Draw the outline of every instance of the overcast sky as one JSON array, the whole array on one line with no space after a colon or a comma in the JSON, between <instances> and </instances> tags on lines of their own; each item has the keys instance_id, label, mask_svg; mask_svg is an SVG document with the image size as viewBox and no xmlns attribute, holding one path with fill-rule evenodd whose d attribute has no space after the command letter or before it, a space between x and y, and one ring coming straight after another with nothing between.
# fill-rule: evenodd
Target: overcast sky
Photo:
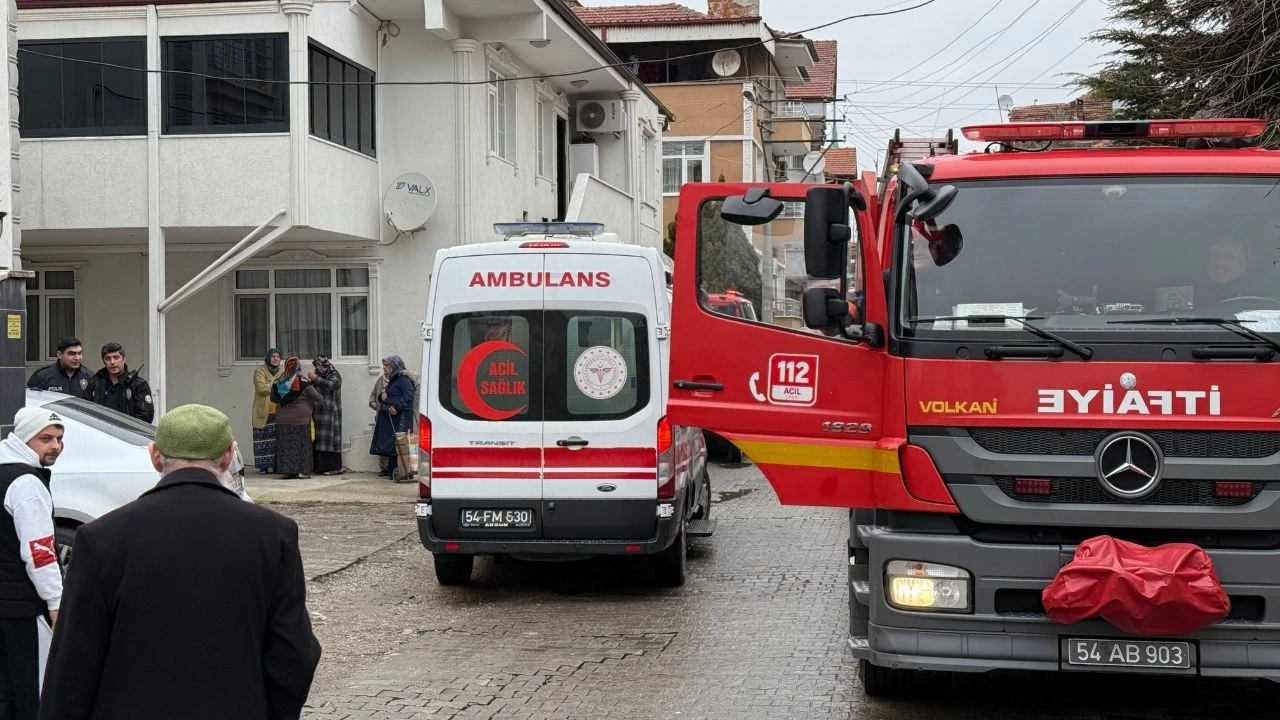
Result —
<instances>
[{"instance_id":1,"label":"overcast sky","mask_svg":"<svg viewBox=\"0 0 1280 720\"><path fill-rule=\"evenodd\" d=\"M805 34L809 38L838 40L838 93L849 98L839 105L840 131L846 145L857 146L860 168L879 167L886 142L896 127L905 135L938 136L966 124L1001 121L997 96L1010 95L1014 105L1066 101L1080 92L1066 85L1065 73L1088 73L1097 68L1108 48L1084 38L1104 26L1109 12L1106 0L936 0L927 7L885 17L855 19ZM923 0L761 0L761 15L775 29L795 33L853 14L910 7ZM581 0L586 6L638 4L636 0ZM706 12L706 0L686 0L680 4ZM962 151L976 146L961 139Z\"/></svg>"}]
</instances>

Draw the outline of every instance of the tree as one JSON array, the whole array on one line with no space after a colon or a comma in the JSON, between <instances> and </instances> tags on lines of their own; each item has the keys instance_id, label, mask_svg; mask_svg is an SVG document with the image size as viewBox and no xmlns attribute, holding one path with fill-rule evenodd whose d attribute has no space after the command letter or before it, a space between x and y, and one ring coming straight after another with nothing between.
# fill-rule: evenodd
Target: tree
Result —
<instances>
[{"instance_id":1,"label":"tree","mask_svg":"<svg viewBox=\"0 0 1280 720\"><path fill-rule=\"evenodd\" d=\"M730 289L736 290L754 304L758 315L761 311L762 283L760 270L761 261L743 228L720 217L721 201L712 201L704 204L701 209L699 246L699 268L702 288L709 293L722 293Z\"/></svg>"},{"instance_id":2,"label":"tree","mask_svg":"<svg viewBox=\"0 0 1280 720\"><path fill-rule=\"evenodd\" d=\"M1280 14L1273 0L1110 0L1112 26L1092 34L1091 38L1117 45L1106 65L1093 76L1077 76L1077 84L1119 104L1117 119L1142 119L1192 117L1262 117L1271 122L1261 142L1270 147L1280 146Z\"/></svg>"}]
</instances>

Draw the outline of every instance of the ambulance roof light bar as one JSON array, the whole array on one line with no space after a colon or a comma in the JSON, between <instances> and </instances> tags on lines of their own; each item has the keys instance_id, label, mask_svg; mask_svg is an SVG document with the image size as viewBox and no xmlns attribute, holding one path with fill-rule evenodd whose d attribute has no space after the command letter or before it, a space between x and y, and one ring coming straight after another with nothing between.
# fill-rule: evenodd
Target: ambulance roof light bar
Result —
<instances>
[{"instance_id":1,"label":"ambulance roof light bar","mask_svg":"<svg viewBox=\"0 0 1280 720\"><path fill-rule=\"evenodd\" d=\"M527 235L570 235L584 237L600 235L604 228L604 223L588 222L517 222L513 223L494 223L494 231L502 236L504 240Z\"/></svg>"},{"instance_id":2,"label":"ambulance roof light bar","mask_svg":"<svg viewBox=\"0 0 1280 720\"><path fill-rule=\"evenodd\" d=\"M961 128L967 140L990 142L1036 142L1065 140L1221 138L1250 138L1259 136L1266 130L1267 121L1263 119L1233 118L1127 121L1047 122L1006 123L968 126Z\"/></svg>"}]
</instances>

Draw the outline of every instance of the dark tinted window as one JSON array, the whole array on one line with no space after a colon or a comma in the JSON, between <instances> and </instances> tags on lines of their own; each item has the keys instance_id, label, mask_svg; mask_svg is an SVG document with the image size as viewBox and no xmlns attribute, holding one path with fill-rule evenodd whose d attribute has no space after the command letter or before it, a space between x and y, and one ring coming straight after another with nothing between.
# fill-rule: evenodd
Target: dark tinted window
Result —
<instances>
[{"instance_id":1,"label":"dark tinted window","mask_svg":"<svg viewBox=\"0 0 1280 720\"><path fill-rule=\"evenodd\" d=\"M96 136L146 134L146 98L145 39L139 38L102 40L57 42L21 42L19 57L21 114L21 133L23 137Z\"/></svg>"},{"instance_id":2,"label":"dark tinted window","mask_svg":"<svg viewBox=\"0 0 1280 720\"><path fill-rule=\"evenodd\" d=\"M517 312L513 313L477 313L446 316L441 333L440 403L456 415L473 420L540 421L608 420L625 418L648 406L650 394L647 320L640 314L580 311Z\"/></svg>"},{"instance_id":3,"label":"dark tinted window","mask_svg":"<svg viewBox=\"0 0 1280 720\"><path fill-rule=\"evenodd\" d=\"M374 73L313 44L310 49L309 62L311 100L310 113L312 134L351 149L371 156L375 155L374 129Z\"/></svg>"},{"instance_id":4,"label":"dark tinted window","mask_svg":"<svg viewBox=\"0 0 1280 720\"><path fill-rule=\"evenodd\" d=\"M288 43L286 35L167 39L164 43L164 103L165 133L284 132L288 130Z\"/></svg>"},{"instance_id":5,"label":"dark tinted window","mask_svg":"<svg viewBox=\"0 0 1280 720\"><path fill-rule=\"evenodd\" d=\"M126 414L77 398L68 398L51 403L55 411L69 419L136 446L145 446L154 439L155 427ZM74 437L67 440L74 441Z\"/></svg>"}]
</instances>

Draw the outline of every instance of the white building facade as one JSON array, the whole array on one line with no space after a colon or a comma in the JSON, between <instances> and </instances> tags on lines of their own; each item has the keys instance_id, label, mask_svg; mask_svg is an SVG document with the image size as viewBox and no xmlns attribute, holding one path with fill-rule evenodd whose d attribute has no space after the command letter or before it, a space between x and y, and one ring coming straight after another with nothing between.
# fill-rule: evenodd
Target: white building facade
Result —
<instances>
[{"instance_id":1,"label":"white building facade","mask_svg":"<svg viewBox=\"0 0 1280 720\"><path fill-rule=\"evenodd\" d=\"M18 18L21 108L20 262L38 275L28 285L28 371L53 361L53 347L61 335L79 336L95 371L101 344L116 340L151 382L161 408L196 401L227 411L245 448L250 444L251 376L269 346L307 360L319 353L329 354L342 374L346 465L373 468L367 452L373 414L366 405L383 356L397 354L417 369L430 270L436 250L457 244L497 240L492 223L568 219L600 221L625 241L660 248L660 142L670 114L558 0L301 0L127 4L77 0L20 0ZM590 100L616 115L602 131L584 132L579 110ZM387 192L409 173L410 192Z\"/></svg>"}]
</instances>

